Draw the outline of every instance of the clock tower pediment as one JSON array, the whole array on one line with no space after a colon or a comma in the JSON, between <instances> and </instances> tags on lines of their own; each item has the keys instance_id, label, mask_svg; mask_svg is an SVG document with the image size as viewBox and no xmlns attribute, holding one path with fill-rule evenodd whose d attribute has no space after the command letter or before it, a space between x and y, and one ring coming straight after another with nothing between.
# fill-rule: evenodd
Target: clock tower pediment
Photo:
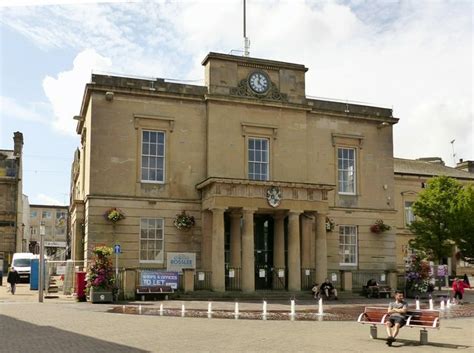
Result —
<instances>
[{"instance_id":1,"label":"clock tower pediment","mask_svg":"<svg viewBox=\"0 0 474 353\"><path fill-rule=\"evenodd\" d=\"M202 63L205 67L206 86L210 95L224 95L284 102L282 103L305 104L305 73L307 69L304 65L232 55L213 53L209 53Z\"/></svg>"}]
</instances>

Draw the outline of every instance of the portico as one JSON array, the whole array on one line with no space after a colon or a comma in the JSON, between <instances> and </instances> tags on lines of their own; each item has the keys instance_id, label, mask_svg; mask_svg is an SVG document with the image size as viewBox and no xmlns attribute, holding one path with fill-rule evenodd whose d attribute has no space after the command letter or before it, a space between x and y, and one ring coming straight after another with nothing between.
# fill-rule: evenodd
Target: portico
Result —
<instances>
[{"instance_id":1,"label":"portico","mask_svg":"<svg viewBox=\"0 0 474 353\"><path fill-rule=\"evenodd\" d=\"M258 181L234 179L209 178L196 186L202 193L202 210L209 215L202 220L209 219L211 236L203 239L203 268L212 272L212 290L219 291L226 291L226 274L240 272L240 289L245 292L251 292L257 289L285 288L291 291L301 291L302 269L309 268L316 269L316 281L321 282L327 275L327 254L325 220L328 211L327 192L333 189L333 185ZM229 234L226 241L226 229Z\"/></svg>"}]
</instances>

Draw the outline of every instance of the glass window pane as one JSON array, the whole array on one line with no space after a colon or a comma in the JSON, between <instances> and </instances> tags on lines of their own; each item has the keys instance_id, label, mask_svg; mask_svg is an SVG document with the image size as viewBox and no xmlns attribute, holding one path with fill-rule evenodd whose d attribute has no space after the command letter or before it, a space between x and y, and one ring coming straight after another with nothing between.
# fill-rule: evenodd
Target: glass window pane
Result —
<instances>
[{"instance_id":1,"label":"glass window pane","mask_svg":"<svg viewBox=\"0 0 474 353\"><path fill-rule=\"evenodd\" d=\"M148 131L143 131L143 142L149 142L150 136L149 138L150 134Z\"/></svg>"},{"instance_id":2,"label":"glass window pane","mask_svg":"<svg viewBox=\"0 0 474 353\"><path fill-rule=\"evenodd\" d=\"M155 132L150 132L150 142L155 143L157 142L157 133Z\"/></svg>"},{"instance_id":3,"label":"glass window pane","mask_svg":"<svg viewBox=\"0 0 474 353\"><path fill-rule=\"evenodd\" d=\"M157 137L158 137L157 140L158 143L163 144L164 144L164 134L163 132L159 132Z\"/></svg>"}]
</instances>

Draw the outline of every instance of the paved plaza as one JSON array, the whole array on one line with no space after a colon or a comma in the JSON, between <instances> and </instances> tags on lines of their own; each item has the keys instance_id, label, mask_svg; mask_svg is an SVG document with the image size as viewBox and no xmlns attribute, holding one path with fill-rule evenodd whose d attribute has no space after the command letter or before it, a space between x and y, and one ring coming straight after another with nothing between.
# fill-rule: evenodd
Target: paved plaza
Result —
<instances>
[{"instance_id":1,"label":"paved plaza","mask_svg":"<svg viewBox=\"0 0 474 353\"><path fill-rule=\"evenodd\" d=\"M369 339L369 327L352 321L274 321L218 319L121 314L111 313L110 309L122 305L78 303L71 298L44 299L44 303L38 303L37 293L29 291L28 285L20 284L16 296L6 293L6 286L0 287L0 352L68 352L234 352L378 352L392 350L407 352L474 352L474 317L442 319L440 330L429 330L429 345L419 346L419 330L408 328L402 329L399 340L390 348L385 345L383 329L379 327L379 340ZM167 308L181 308L183 302L188 309L207 309L207 302L189 301L166 301L162 302L129 302L126 307L156 308L162 303ZM348 299L340 303L333 303L326 308L337 307L341 312L355 305L366 305L373 302L363 300L352 302ZM233 302L213 302L213 310L231 310L234 306ZM240 305L240 310L261 310L261 302L247 302ZM279 302L275 303L269 302L268 310L289 310L289 305ZM298 310L315 309L314 302L303 302L296 306ZM462 307L472 314L472 304L466 304ZM467 299L474 297L471 290ZM387 303L380 299L377 304Z\"/></svg>"}]
</instances>

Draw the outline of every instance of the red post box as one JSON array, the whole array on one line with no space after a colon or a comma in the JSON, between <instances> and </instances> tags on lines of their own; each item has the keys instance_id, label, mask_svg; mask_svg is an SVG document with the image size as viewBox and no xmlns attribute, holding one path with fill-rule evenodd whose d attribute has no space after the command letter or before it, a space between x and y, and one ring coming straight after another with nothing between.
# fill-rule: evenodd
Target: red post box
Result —
<instances>
[{"instance_id":1,"label":"red post box","mask_svg":"<svg viewBox=\"0 0 474 353\"><path fill-rule=\"evenodd\" d=\"M78 301L86 301L86 295L85 291L86 287L86 281L85 276L86 278L86 272L82 271L77 271L76 274L75 291L77 298Z\"/></svg>"}]
</instances>

